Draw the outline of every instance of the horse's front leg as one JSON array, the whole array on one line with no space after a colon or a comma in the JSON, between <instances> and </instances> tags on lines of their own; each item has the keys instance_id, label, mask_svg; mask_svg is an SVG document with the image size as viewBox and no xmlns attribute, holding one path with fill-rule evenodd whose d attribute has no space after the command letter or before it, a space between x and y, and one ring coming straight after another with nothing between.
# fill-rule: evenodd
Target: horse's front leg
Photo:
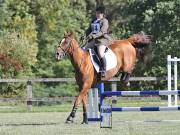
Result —
<instances>
[{"instance_id":1,"label":"horse's front leg","mask_svg":"<svg viewBox=\"0 0 180 135\"><path fill-rule=\"evenodd\" d=\"M74 103L74 105L71 112L66 121L66 123L73 123L73 120L75 117L76 112L82 101L87 92L84 90L82 90L76 99Z\"/></svg>"},{"instance_id":2,"label":"horse's front leg","mask_svg":"<svg viewBox=\"0 0 180 135\"><path fill-rule=\"evenodd\" d=\"M79 95L76 99L74 103L74 105L71 112L66 120L66 123L73 123L73 120L75 117L76 112L82 99L81 95Z\"/></svg>"},{"instance_id":3,"label":"horse's front leg","mask_svg":"<svg viewBox=\"0 0 180 135\"><path fill-rule=\"evenodd\" d=\"M85 96L84 95L82 100L83 106L83 120L82 124L88 124L87 111L87 106L86 108L87 102L87 94Z\"/></svg>"}]
</instances>

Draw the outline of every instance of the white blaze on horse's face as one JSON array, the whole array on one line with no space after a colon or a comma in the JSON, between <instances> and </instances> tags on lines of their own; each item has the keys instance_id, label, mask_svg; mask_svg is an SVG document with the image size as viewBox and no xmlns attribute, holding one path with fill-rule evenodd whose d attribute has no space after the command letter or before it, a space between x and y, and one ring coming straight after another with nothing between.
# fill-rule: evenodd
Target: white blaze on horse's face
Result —
<instances>
[{"instance_id":1,"label":"white blaze on horse's face","mask_svg":"<svg viewBox=\"0 0 180 135\"><path fill-rule=\"evenodd\" d=\"M59 45L59 46L63 46L61 45L65 42L65 38L63 38Z\"/></svg>"},{"instance_id":2,"label":"white blaze on horse's face","mask_svg":"<svg viewBox=\"0 0 180 135\"><path fill-rule=\"evenodd\" d=\"M64 37L59 44L57 50L56 51L56 55L55 56L58 60L62 60L66 55L65 50L64 52L65 48L66 40Z\"/></svg>"}]
</instances>

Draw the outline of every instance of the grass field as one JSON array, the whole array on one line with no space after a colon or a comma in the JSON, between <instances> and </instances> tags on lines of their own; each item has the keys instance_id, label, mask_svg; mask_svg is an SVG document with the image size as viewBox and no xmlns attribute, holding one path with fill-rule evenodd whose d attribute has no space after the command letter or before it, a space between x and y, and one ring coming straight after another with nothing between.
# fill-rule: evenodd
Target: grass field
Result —
<instances>
[{"instance_id":1,"label":"grass field","mask_svg":"<svg viewBox=\"0 0 180 135\"><path fill-rule=\"evenodd\" d=\"M80 124L82 119L82 112L78 112L74 124L65 124L65 120L68 114L67 112L52 112L30 113L0 113L0 135L180 135L180 112L173 111L171 112L125 112L113 113L113 129L100 129L99 123L89 123L88 125L84 125Z\"/></svg>"},{"instance_id":2,"label":"grass field","mask_svg":"<svg viewBox=\"0 0 180 135\"><path fill-rule=\"evenodd\" d=\"M113 129L100 129L100 123L96 122L97 123L90 123L87 125L81 125L82 119L82 108L78 109L77 116L73 124L65 124L66 117L68 116L70 109L71 111L72 104L47 105L45 106L33 106L33 111L28 111L25 104L10 104L6 103L4 104L0 103L1 107L4 106L10 106L15 108L9 109L0 109L0 135L180 135L180 111L156 112L113 112ZM117 101L118 106L166 106L168 101L165 101L145 99L144 101L122 100Z\"/></svg>"},{"instance_id":3,"label":"grass field","mask_svg":"<svg viewBox=\"0 0 180 135\"><path fill-rule=\"evenodd\" d=\"M149 98L143 98L143 100L125 100L123 99L117 100L117 106L127 106L125 107L132 106L167 106L167 102L166 100L162 100L159 98L153 98L147 97ZM60 104L52 104L44 105L40 106L34 105L32 111L30 112L67 112L71 110L73 105L74 104L67 103L64 103ZM0 102L0 109L0 113L21 112L29 112L25 103L15 103L9 102L11 103L4 102ZM1 107L7 107L5 106L9 107L13 107L11 109L7 108L8 109L4 108L2 109ZM110 100L106 100L106 103L112 101ZM78 110L82 111L82 110L81 106Z\"/></svg>"}]
</instances>

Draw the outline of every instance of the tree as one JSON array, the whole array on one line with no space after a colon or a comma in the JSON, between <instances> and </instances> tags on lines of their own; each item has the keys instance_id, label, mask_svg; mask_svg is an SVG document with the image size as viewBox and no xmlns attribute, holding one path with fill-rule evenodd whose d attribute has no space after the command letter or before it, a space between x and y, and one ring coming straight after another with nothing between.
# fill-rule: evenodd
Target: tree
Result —
<instances>
[{"instance_id":1,"label":"tree","mask_svg":"<svg viewBox=\"0 0 180 135\"><path fill-rule=\"evenodd\" d=\"M21 64L23 68L23 71L31 73L31 66L35 64L37 60L36 57L38 49L37 46L37 35L35 21L35 16L32 15L28 13L28 9L29 9L28 5L25 2L27 1L20 1L22 0L16 1L10 1L6 0L8 1L1 2L1 8L3 13L1 14L2 18L0 22L0 28L3 28L0 34L0 39L1 37L0 44L1 48L0 55L6 56L11 58L15 60ZM12 73L11 77L15 76Z\"/></svg>"},{"instance_id":2,"label":"tree","mask_svg":"<svg viewBox=\"0 0 180 135\"><path fill-rule=\"evenodd\" d=\"M152 59L151 64L145 64L149 66L142 65L138 62L132 76L166 76L167 72L166 67L166 57L169 53L173 56L180 56L179 39L180 36L179 23L180 0L113 0L109 1L101 0L71 0L73 1L65 0L38 0L34 1L26 0L0 0L0 48L1 46L0 55L0 71L1 77L30 77L34 76L39 77L74 77L73 69L69 60L67 59L61 62L56 62L54 55L54 50L57 46L59 41L63 38L63 35L66 30L73 30L76 40L82 34L83 34L88 26L90 21L94 15L95 8L99 5L104 5L107 10L107 17L110 23L110 30L115 39L122 39L127 38L131 35L143 31L148 34L153 36L153 43L152 48L149 52L147 58ZM65 88L57 84L36 85L37 91L42 86L45 91L51 88L63 90ZM3 85L3 91L7 88L9 92L13 92L18 87L16 93L20 93L22 91L23 87L14 86L8 84L8 86ZM68 84L67 89L71 89L70 91L75 90ZM60 91L60 93L69 95L69 93ZM22 66L23 70L15 70L19 68ZM164 87L164 84L158 86L163 87ZM151 85L150 87L155 87Z\"/></svg>"},{"instance_id":3,"label":"tree","mask_svg":"<svg viewBox=\"0 0 180 135\"><path fill-rule=\"evenodd\" d=\"M37 35L35 21L35 17L32 15L28 13L29 6L26 4L27 0L19 0L15 1L8 0L4 1L0 1L0 10L2 11L0 15L2 19L0 21L0 49L1 47L0 54L0 67L1 78L11 78L23 76L23 77L32 75L31 66L33 66L36 62L37 61L36 57L38 49L37 46ZM2 92L7 95L16 94L22 94L23 87L22 85L4 84L5 85L0 85L1 92Z\"/></svg>"}]
</instances>

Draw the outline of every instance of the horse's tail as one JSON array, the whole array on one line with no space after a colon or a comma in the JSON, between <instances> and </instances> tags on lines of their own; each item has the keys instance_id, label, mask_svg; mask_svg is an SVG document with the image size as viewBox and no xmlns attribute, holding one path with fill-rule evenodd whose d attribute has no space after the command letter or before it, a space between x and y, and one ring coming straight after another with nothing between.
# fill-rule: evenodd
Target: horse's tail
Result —
<instances>
[{"instance_id":1,"label":"horse's tail","mask_svg":"<svg viewBox=\"0 0 180 135\"><path fill-rule=\"evenodd\" d=\"M144 34L145 33L140 33L142 34L135 34L131 36L127 39L136 49L137 54L138 58L144 62L145 64L148 60L148 59L147 55L150 54L150 52L149 54L150 50L152 50L151 43L152 45L152 36Z\"/></svg>"}]
</instances>

